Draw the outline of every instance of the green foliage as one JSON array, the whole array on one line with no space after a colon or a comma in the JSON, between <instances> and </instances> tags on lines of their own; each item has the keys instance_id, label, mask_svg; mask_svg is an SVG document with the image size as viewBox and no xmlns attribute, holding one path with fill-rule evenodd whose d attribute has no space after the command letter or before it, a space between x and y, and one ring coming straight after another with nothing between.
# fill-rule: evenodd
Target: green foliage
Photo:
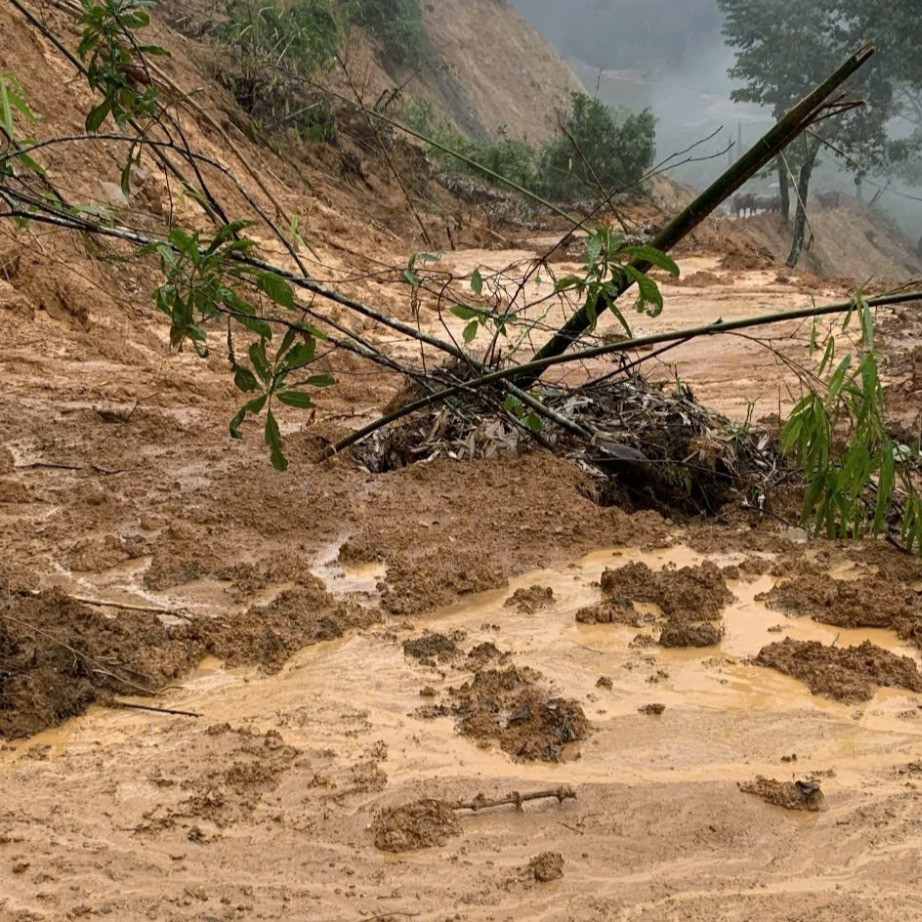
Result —
<instances>
[{"instance_id":1,"label":"green foliage","mask_svg":"<svg viewBox=\"0 0 922 922\"><path fill-rule=\"evenodd\" d=\"M630 281L636 283L638 291L634 309L653 317L658 316L664 305L662 295L655 280L629 263L633 261L647 262L676 276L680 275L678 267L669 256L653 247L630 245L609 228L603 227L595 231L589 239L584 274L580 276L575 275L559 278L555 286L558 292L573 290L580 296L589 315L590 328L595 326L599 305L611 311L621 324L628 336L632 335L628 321L617 305L617 299Z\"/></svg>"},{"instance_id":2,"label":"green foliage","mask_svg":"<svg viewBox=\"0 0 922 922\"><path fill-rule=\"evenodd\" d=\"M391 63L415 68L420 64L425 44L425 32L419 0L353 0L354 11L351 17L379 43L386 58Z\"/></svg>"},{"instance_id":3,"label":"green foliage","mask_svg":"<svg viewBox=\"0 0 922 922\"><path fill-rule=\"evenodd\" d=\"M450 172L478 175L490 182L502 186L492 174L497 174L518 186L548 199L565 202L594 195L603 195L638 184L653 162L655 146L655 119L648 109L636 114L615 110L581 93L573 93L573 110L561 135L540 147L510 136L504 127L495 139L468 140L448 123L437 119L430 103L414 97L404 107L399 117L408 127L431 141L429 152ZM442 149L444 147L471 162L465 162Z\"/></svg>"},{"instance_id":4,"label":"green foliage","mask_svg":"<svg viewBox=\"0 0 922 922\"><path fill-rule=\"evenodd\" d=\"M572 109L561 136L553 140L539 153L538 164L542 191L549 197L559 200L573 199L591 188L595 193L607 195L614 190L636 186L653 163L655 151L655 119L649 108L637 113L615 110L583 93L573 92Z\"/></svg>"},{"instance_id":5,"label":"green foliage","mask_svg":"<svg viewBox=\"0 0 922 922\"><path fill-rule=\"evenodd\" d=\"M317 340L325 337L316 328L283 318L297 309L293 289L282 277L273 272L256 269L238 258L251 254L255 242L239 235L249 222L239 221L223 226L211 240L203 241L200 234L172 228L167 240L151 248L158 254L165 279L155 294L156 307L170 319L170 341L174 349L189 341L200 356L207 356L208 323L225 316L228 320L227 338L231 369L237 389L250 396L228 425L233 438L241 438L244 419L265 412L264 437L273 466L284 471L288 465L272 403L303 409L314 407L308 388L324 387L336 383L329 374L303 374L315 358ZM261 314L251 298L240 294L246 288L262 295L281 317ZM250 341L244 361L235 355L232 326L237 325ZM268 349L274 335L271 320L280 320L289 326L277 350Z\"/></svg>"},{"instance_id":6,"label":"green foliage","mask_svg":"<svg viewBox=\"0 0 922 922\"><path fill-rule=\"evenodd\" d=\"M139 43L133 33L149 25L148 9L153 0L80 0L83 11L80 21L83 30L78 52L85 65L90 86L104 96L103 101L92 109L85 118L87 131L97 131L109 114L122 129L130 118L141 116L155 116L157 112L157 91L149 82L143 60L145 55L167 55L165 49L155 45ZM143 89L138 88L145 83L149 84Z\"/></svg>"},{"instance_id":7,"label":"green foliage","mask_svg":"<svg viewBox=\"0 0 922 922\"><path fill-rule=\"evenodd\" d=\"M290 3L279 0L231 0L227 8L227 18L216 27L216 34L219 39L234 50L247 73L262 69L267 62L302 76L308 76L328 67L334 62L340 38L340 28L327 0L294 0Z\"/></svg>"},{"instance_id":8,"label":"green foliage","mask_svg":"<svg viewBox=\"0 0 922 922\"><path fill-rule=\"evenodd\" d=\"M12 74L0 73L0 141L4 136L10 148L9 152L0 153L0 180L19 175L23 168L34 173L43 173L43 167L21 149L35 142L33 138L19 135L16 125L17 119L23 119L30 124L37 122L37 117L27 102L27 95L24 89Z\"/></svg>"},{"instance_id":9,"label":"green foliage","mask_svg":"<svg viewBox=\"0 0 922 922\"><path fill-rule=\"evenodd\" d=\"M856 312L861 320L862 339L866 347L857 364L850 354L835 364L836 343L833 335L827 339L817 374L825 379L825 396L811 388L793 408L781 432L782 451L794 459L806 478L807 486L802 512L802 521L828 537L856 538L888 531L893 521L898 521L902 539L908 548L922 554L922 503L913 483L907 462L912 454L908 448L893 441L886 431L884 391L879 374L879 356L873 347L873 321L867 303L859 296L856 300ZM845 431L844 447L838 452L834 448L836 434ZM819 348L814 337L810 346Z\"/></svg>"},{"instance_id":10,"label":"green foliage","mask_svg":"<svg viewBox=\"0 0 922 922\"><path fill-rule=\"evenodd\" d=\"M328 141L335 136L335 124L328 98L299 80L332 66L341 40L341 25L328 0L232 0L227 9L227 19L216 27L216 36L227 48L233 67L221 69L220 79L231 89L240 105L269 132L284 124L291 125L303 138L316 142Z\"/></svg>"},{"instance_id":11,"label":"green foliage","mask_svg":"<svg viewBox=\"0 0 922 922\"><path fill-rule=\"evenodd\" d=\"M892 2L870 4L853 0L817 0L806 5L797 0L717 0L725 19L724 33L728 44L738 50L730 76L744 85L731 93L733 100L758 103L771 108L776 118L788 110L811 88L819 84L867 39L881 32L881 11L908 18L907 13L895 13L906 5ZM879 57L843 85L869 104L824 121L819 132L849 156L857 158L865 169L880 167L902 155L901 149L892 145L888 136L888 123L895 113L893 71L894 59L881 61ZM799 155L796 147L791 151L795 161ZM890 26L896 28L896 20L891 18Z\"/></svg>"}]
</instances>

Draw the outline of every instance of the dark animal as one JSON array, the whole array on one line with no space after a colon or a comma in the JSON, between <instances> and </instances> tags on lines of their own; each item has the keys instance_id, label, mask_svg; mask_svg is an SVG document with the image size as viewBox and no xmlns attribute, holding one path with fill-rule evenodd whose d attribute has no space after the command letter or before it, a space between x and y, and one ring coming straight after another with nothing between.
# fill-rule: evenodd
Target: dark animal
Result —
<instances>
[{"instance_id":1,"label":"dark animal","mask_svg":"<svg viewBox=\"0 0 922 922\"><path fill-rule=\"evenodd\" d=\"M822 210L827 211L840 208L840 192L837 190L823 190L816 193L816 199Z\"/></svg>"},{"instance_id":2,"label":"dark animal","mask_svg":"<svg viewBox=\"0 0 922 922\"><path fill-rule=\"evenodd\" d=\"M754 203L755 197L753 193L740 192L733 196L733 208L737 217L744 217L747 213L750 215L754 213Z\"/></svg>"}]
</instances>

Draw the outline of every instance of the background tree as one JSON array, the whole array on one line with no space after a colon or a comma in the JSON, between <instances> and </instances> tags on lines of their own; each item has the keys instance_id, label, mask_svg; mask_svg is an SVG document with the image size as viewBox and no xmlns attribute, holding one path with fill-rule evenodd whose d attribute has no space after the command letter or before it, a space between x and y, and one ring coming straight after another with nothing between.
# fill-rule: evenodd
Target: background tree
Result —
<instances>
[{"instance_id":1,"label":"background tree","mask_svg":"<svg viewBox=\"0 0 922 922\"><path fill-rule=\"evenodd\" d=\"M797 264L804 245L808 196L813 170L823 147L835 152L847 169L862 173L879 169L908 155L905 145L894 143L888 134L888 123L898 111L892 69L886 66L896 52L898 30L904 17L898 0L882 4L875 3L872 18L867 0L816 0L806 5L799 0L716 0L725 17L724 32L728 44L736 50L736 61L728 73L743 84L731 94L734 100L757 103L769 107L777 118L866 39L880 33L880 26L868 31L879 16L879 8L886 5L895 16L886 27L891 39L881 58L846 85L852 99L861 99L867 104L860 107L846 107L792 144L785 153L786 164L796 176L795 186L797 202L789 267Z\"/></svg>"}]
</instances>

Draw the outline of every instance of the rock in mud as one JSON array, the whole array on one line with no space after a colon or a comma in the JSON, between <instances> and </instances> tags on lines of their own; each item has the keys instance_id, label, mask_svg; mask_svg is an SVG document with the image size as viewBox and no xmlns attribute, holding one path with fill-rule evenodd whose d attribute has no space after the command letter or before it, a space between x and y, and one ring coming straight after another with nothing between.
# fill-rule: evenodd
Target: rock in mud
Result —
<instances>
[{"instance_id":1,"label":"rock in mud","mask_svg":"<svg viewBox=\"0 0 922 922\"><path fill-rule=\"evenodd\" d=\"M869 700L879 686L896 686L915 692L922 691L922 676L912 658L897 655L867 641L858 646L843 648L824 645L816 641L799 641L786 638L762 648L755 660L756 664L769 667L805 682L812 693L822 695L848 703L856 703Z\"/></svg>"},{"instance_id":2,"label":"rock in mud","mask_svg":"<svg viewBox=\"0 0 922 922\"><path fill-rule=\"evenodd\" d=\"M673 648L686 647L706 647L719 644L723 636L723 628L710 622L669 622L663 627L658 641L661 646Z\"/></svg>"},{"instance_id":3,"label":"rock in mud","mask_svg":"<svg viewBox=\"0 0 922 922\"><path fill-rule=\"evenodd\" d=\"M826 809L826 801L819 784L814 781L781 782L758 775L754 781L739 784L740 791L760 797L767 802L787 809L817 812Z\"/></svg>"},{"instance_id":4,"label":"rock in mud","mask_svg":"<svg viewBox=\"0 0 922 922\"><path fill-rule=\"evenodd\" d=\"M532 858L528 866L528 871L537 882L544 883L563 878L564 857L558 852L544 852Z\"/></svg>"},{"instance_id":5,"label":"rock in mud","mask_svg":"<svg viewBox=\"0 0 922 922\"><path fill-rule=\"evenodd\" d=\"M408 804L386 809L376 816L371 826L375 845L379 850L397 853L444 845L453 837L461 835L462 829L454 810L444 802L434 799L423 799Z\"/></svg>"}]
</instances>

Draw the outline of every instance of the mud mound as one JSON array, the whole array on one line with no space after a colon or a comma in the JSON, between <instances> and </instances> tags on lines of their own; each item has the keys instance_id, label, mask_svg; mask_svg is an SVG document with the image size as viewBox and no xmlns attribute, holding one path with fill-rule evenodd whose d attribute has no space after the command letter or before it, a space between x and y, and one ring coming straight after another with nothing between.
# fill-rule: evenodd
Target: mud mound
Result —
<instances>
[{"instance_id":1,"label":"mud mound","mask_svg":"<svg viewBox=\"0 0 922 922\"><path fill-rule=\"evenodd\" d=\"M226 619L198 619L176 632L175 640L195 645L202 656L213 655L230 665L257 664L269 671L279 670L287 659L304 646L337 639L348 629L365 627L379 619L378 613L360 606L337 601L317 578L312 578L309 587L286 590L265 606L253 606L241 615Z\"/></svg>"},{"instance_id":2,"label":"mud mound","mask_svg":"<svg viewBox=\"0 0 922 922\"><path fill-rule=\"evenodd\" d=\"M758 775L754 781L739 784L741 792L760 797L767 802L787 809L817 812L826 809L825 798L818 784L810 781L781 782Z\"/></svg>"},{"instance_id":3,"label":"mud mound","mask_svg":"<svg viewBox=\"0 0 922 922\"><path fill-rule=\"evenodd\" d=\"M561 761L565 745L585 738L590 725L581 707L575 700L552 697L539 683L540 675L532 670L511 666L503 670L494 669L481 672L468 682L450 692L454 701L452 712L459 720L461 734L487 742L497 742L503 750L518 760Z\"/></svg>"},{"instance_id":4,"label":"mud mound","mask_svg":"<svg viewBox=\"0 0 922 922\"><path fill-rule=\"evenodd\" d=\"M453 658L458 655L459 651L456 643L450 637L437 633L425 635L404 641L403 648L405 654L418 660L425 665L434 665L436 660L443 661Z\"/></svg>"},{"instance_id":5,"label":"mud mound","mask_svg":"<svg viewBox=\"0 0 922 922\"><path fill-rule=\"evenodd\" d=\"M573 390L557 388L542 399L547 407L605 438L585 438L553 421L543 421L542 442L561 456L595 471L596 480L586 494L598 505L711 514L740 492L748 496L755 484L774 482L782 467L771 439L757 428L745 430L703 407L688 389L679 391L635 374L625 380L603 381ZM463 460L504 458L515 459L532 451L536 444L531 435L494 408L505 400L501 387L459 395L457 406L434 406L374 433L354 449L355 456L372 472L384 473L440 458ZM455 385L472 377L471 368L452 363L431 372L433 383ZM385 412L424 396L422 389L413 383Z\"/></svg>"},{"instance_id":6,"label":"mud mound","mask_svg":"<svg viewBox=\"0 0 922 922\"><path fill-rule=\"evenodd\" d=\"M53 590L36 596L9 594L0 611L0 737L28 736L80 713L100 698L113 693L134 694L162 686L194 666L199 659L195 650L173 642L168 631L154 614L124 612L116 619L101 614Z\"/></svg>"},{"instance_id":7,"label":"mud mound","mask_svg":"<svg viewBox=\"0 0 922 922\"><path fill-rule=\"evenodd\" d=\"M655 574L645 563L633 562L615 570L607 569L602 573L601 584L603 594L610 597L619 597L658 605L668 619L678 621L707 621L720 619L722 609L733 600L733 596L727 588L725 578L718 567L709 560L698 566L686 566L679 569L666 568Z\"/></svg>"},{"instance_id":8,"label":"mud mound","mask_svg":"<svg viewBox=\"0 0 922 922\"><path fill-rule=\"evenodd\" d=\"M495 662L503 663L508 661L510 654L497 648L495 644L489 641L486 641L476 645L468 654L466 662L466 667L471 670L476 672L484 668L489 664Z\"/></svg>"},{"instance_id":9,"label":"mud mound","mask_svg":"<svg viewBox=\"0 0 922 922\"><path fill-rule=\"evenodd\" d=\"M827 646L815 641L804 642L786 638L762 648L755 660L756 664L776 669L785 674L804 681L811 692L849 703L855 703L870 700L878 687L900 687L915 692L922 692L922 676L912 658L896 655L867 641L858 646L843 648Z\"/></svg>"},{"instance_id":10,"label":"mud mound","mask_svg":"<svg viewBox=\"0 0 922 922\"><path fill-rule=\"evenodd\" d=\"M411 615L437 608L465 595L503 586L507 582L502 567L475 550L436 549L418 556L408 553L400 553L388 558L387 576L381 600L382 607L392 615Z\"/></svg>"},{"instance_id":11,"label":"mud mound","mask_svg":"<svg viewBox=\"0 0 922 922\"><path fill-rule=\"evenodd\" d=\"M340 638L346 629L367 626L377 618L376 612L338 602L328 594L318 579L311 587L284 591L271 603L225 619L197 618L169 628L153 613L123 611L113 618L53 590L33 596L8 590L6 601L0 611L0 737L29 736L83 712L88 706L113 694L150 694L194 668L206 655L213 655L231 665L257 664L270 671L277 670L296 651L310 644Z\"/></svg>"},{"instance_id":12,"label":"mud mound","mask_svg":"<svg viewBox=\"0 0 922 922\"><path fill-rule=\"evenodd\" d=\"M520 612L526 614L534 614L539 610L550 606L554 601L553 588L535 585L530 587L517 589L504 603L507 607L516 606Z\"/></svg>"},{"instance_id":13,"label":"mud mound","mask_svg":"<svg viewBox=\"0 0 922 922\"><path fill-rule=\"evenodd\" d=\"M651 614L639 612L630 600L617 596L604 600L597 604L580 608L576 613L575 618L577 622L591 624L622 624L633 627L640 627L654 623L657 619Z\"/></svg>"},{"instance_id":14,"label":"mud mound","mask_svg":"<svg viewBox=\"0 0 922 922\"><path fill-rule=\"evenodd\" d=\"M537 882L544 883L563 878L564 857L558 852L544 852L532 858L529 862L527 870Z\"/></svg>"},{"instance_id":15,"label":"mud mound","mask_svg":"<svg viewBox=\"0 0 922 922\"><path fill-rule=\"evenodd\" d=\"M705 647L719 644L723 637L724 632L722 627L709 622L694 623L676 622L669 622L662 628L658 643L664 647Z\"/></svg>"},{"instance_id":16,"label":"mud mound","mask_svg":"<svg viewBox=\"0 0 922 922\"><path fill-rule=\"evenodd\" d=\"M705 287L716 286L722 284L722 278L711 271L701 270L694 273L687 277L674 278L669 280L669 284L679 287Z\"/></svg>"},{"instance_id":17,"label":"mud mound","mask_svg":"<svg viewBox=\"0 0 922 922\"><path fill-rule=\"evenodd\" d=\"M390 852L406 852L446 844L450 838L461 835L462 829L454 810L442 801L431 799L423 799L408 804L386 809L376 816L371 827L376 848Z\"/></svg>"},{"instance_id":18,"label":"mud mound","mask_svg":"<svg viewBox=\"0 0 922 922\"><path fill-rule=\"evenodd\" d=\"M815 620L835 626L851 628L865 627L894 629L902 639L911 639L922 647L922 605L912 587L887 577L868 575L853 581L837 580L823 573L796 576L779 584L758 598L774 609L797 615L808 615Z\"/></svg>"}]
</instances>

